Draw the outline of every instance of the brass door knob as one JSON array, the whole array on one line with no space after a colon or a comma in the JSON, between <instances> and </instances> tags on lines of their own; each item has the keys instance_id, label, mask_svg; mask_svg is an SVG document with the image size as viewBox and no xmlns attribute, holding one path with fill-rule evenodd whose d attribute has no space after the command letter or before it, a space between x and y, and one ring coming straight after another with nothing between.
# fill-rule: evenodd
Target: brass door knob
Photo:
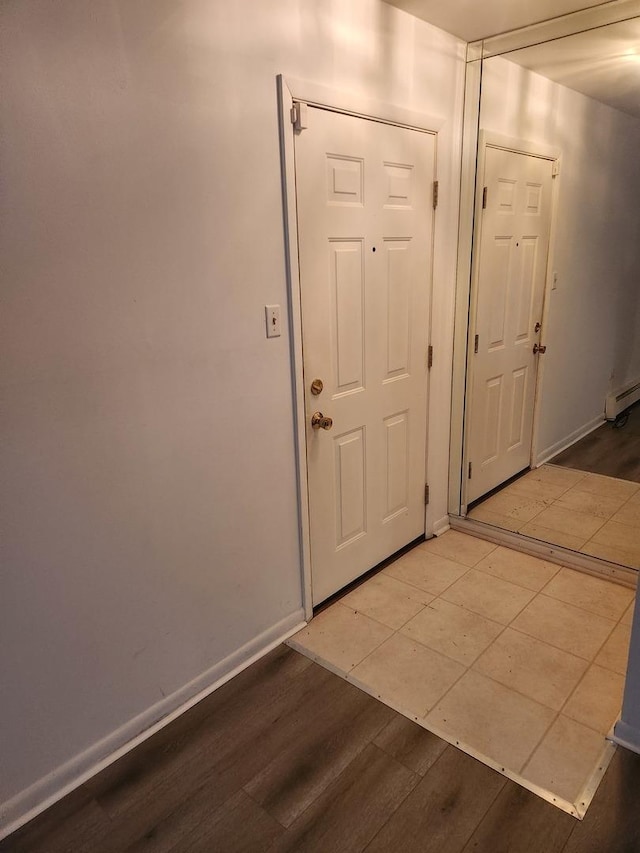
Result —
<instances>
[{"instance_id":1,"label":"brass door knob","mask_svg":"<svg viewBox=\"0 0 640 853\"><path fill-rule=\"evenodd\" d=\"M311 425L313 429L319 429L330 430L333 425L333 419L330 417L325 417L321 412L317 411L312 414L311 421Z\"/></svg>"},{"instance_id":2,"label":"brass door knob","mask_svg":"<svg viewBox=\"0 0 640 853\"><path fill-rule=\"evenodd\" d=\"M538 353L543 354L546 352L546 345L539 345L536 343L533 348L533 353L534 355Z\"/></svg>"}]
</instances>

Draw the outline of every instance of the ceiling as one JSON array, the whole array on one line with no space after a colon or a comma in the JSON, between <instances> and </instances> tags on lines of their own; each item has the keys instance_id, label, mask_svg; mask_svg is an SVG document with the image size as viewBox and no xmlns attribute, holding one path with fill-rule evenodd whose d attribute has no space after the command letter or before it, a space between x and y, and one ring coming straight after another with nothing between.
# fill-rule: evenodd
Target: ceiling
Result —
<instances>
[{"instance_id":1,"label":"ceiling","mask_svg":"<svg viewBox=\"0 0 640 853\"><path fill-rule=\"evenodd\" d=\"M506 58L561 84L640 119L640 17L604 26L505 54ZM447 4L439 0L387 0L385 1L467 41L477 40L579 10L601 5L600 0L498 0L448 0Z\"/></svg>"},{"instance_id":2,"label":"ceiling","mask_svg":"<svg viewBox=\"0 0 640 853\"><path fill-rule=\"evenodd\" d=\"M446 0L386 0L386 2L434 25L458 37L466 42L474 41L566 14L602 4L602 0Z\"/></svg>"},{"instance_id":3,"label":"ceiling","mask_svg":"<svg viewBox=\"0 0 640 853\"><path fill-rule=\"evenodd\" d=\"M630 114L640 118L640 19L636 19L614 24L509 53L505 57L561 84Z\"/></svg>"}]
</instances>

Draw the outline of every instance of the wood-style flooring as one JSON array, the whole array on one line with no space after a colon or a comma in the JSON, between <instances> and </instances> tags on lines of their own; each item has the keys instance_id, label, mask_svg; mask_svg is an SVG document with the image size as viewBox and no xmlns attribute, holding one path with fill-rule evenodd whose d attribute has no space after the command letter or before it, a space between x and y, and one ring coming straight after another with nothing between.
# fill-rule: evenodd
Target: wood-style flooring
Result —
<instances>
[{"instance_id":1,"label":"wood-style flooring","mask_svg":"<svg viewBox=\"0 0 640 853\"><path fill-rule=\"evenodd\" d=\"M580 822L483 765L291 649L281 645L182 716L0 844L1 853L240 853L287 851L329 853L472 853L637 853L640 849L640 756L618 749L584 821Z\"/></svg>"},{"instance_id":2,"label":"wood-style flooring","mask_svg":"<svg viewBox=\"0 0 640 853\"><path fill-rule=\"evenodd\" d=\"M606 423L549 461L553 464L640 483L640 405L636 405L629 412L629 416L625 425L615 429L612 423Z\"/></svg>"}]
</instances>

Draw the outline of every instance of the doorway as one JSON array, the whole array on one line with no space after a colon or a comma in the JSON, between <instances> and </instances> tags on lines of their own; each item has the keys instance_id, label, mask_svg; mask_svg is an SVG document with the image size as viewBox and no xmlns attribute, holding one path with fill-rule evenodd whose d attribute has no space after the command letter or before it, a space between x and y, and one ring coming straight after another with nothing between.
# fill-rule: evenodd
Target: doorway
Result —
<instances>
[{"instance_id":1,"label":"doorway","mask_svg":"<svg viewBox=\"0 0 640 853\"><path fill-rule=\"evenodd\" d=\"M435 134L305 104L305 126L295 136L296 196L302 332L304 403L312 600L315 606L425 532L426 452L431 278L434 207L431 194L435 173Z\"/></svg>"},{"instance_id":2,"label":"doorway","mask_svg":"<svg viewBox=\"0 0 640 853\"><path fill-rule=\"evenodd\" d=\"M469 368L470 376L466 446L467 502L471 503L528 467L531 463L538 362L545 349L541 343L544 297L551 230L554 163L552 159L514 145L508 148L488 143L483 145L479 178L482 182L476 219L477 231L474 282L475 309L470 327Z\"/></svg>"}]
</instances>

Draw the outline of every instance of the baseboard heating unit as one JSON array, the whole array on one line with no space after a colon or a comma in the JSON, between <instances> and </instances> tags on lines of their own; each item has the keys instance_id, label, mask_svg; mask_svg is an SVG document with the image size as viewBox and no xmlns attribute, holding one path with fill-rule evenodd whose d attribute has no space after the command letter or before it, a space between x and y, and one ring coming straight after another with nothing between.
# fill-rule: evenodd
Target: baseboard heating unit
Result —
<instances>
[{"instance_id":1,"label":"baseboard heating unit","mask_svg":"<svg viewBox=\"0 0 640 853\"><path fill-rule=\"evenodd\" d=\"M640 381L635 381L627 384L617 391L607 396L605 403L605 416L607 420L613 420L622 412L640 400Z\"/></svg>"}]
</instances>

